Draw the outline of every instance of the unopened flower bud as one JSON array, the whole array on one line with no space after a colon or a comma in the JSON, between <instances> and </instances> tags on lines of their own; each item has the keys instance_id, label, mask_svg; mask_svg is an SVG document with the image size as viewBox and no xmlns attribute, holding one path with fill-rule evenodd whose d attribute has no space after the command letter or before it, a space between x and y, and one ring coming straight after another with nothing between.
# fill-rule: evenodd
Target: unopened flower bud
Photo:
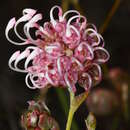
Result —
<instances>
[{"instance_id":1,"label":"unopened flower bud","mask_svg":"<svg viewBox=\"0 0 130 130\"><path fill-rule=\"evenodd\" d=\"M92 113L89 113L89 114L86 120L85 121L86 125L88 129L89 130L95 130L96 126L96 119Z\"/></svg>"},{"instance_id":2,"label":"unopened flower bud","mask_svg":"<svg viewBox=\"0 0 130 130\"><path fill-rule=\"evenodd\" d=\"M29 104L28 110L21 116L21 123L23 128L27 130L59 130L59 126L58 124L53 117L51 117L49 112L47 106L46 107L44 102L43 104L41 101L36 102L34 101L30 101L28 102Z\"/></svg>"}]
</instances>

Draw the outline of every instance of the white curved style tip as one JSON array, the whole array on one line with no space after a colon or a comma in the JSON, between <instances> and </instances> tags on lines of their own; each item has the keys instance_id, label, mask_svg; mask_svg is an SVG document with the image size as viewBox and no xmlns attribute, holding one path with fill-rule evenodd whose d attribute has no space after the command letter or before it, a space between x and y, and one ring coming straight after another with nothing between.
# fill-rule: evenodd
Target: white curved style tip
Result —
<instances>
[{"instance_id":1,"label":"white curved style tip","mask_svg":"<svg viewBox=\"0 0 130 130\"><path fill-rule=\"evenodd\" d=\"M15 71L20 72L27 73L27 71L23 69L23 70L17 67L18 63L18 62L22 60L24 56L23 57L23 53L20 54L20 51L18 51L14 53L9 60L8 64L11 69Z\"/></svg>"},{"instance_id":2,"label":"white curved style tip","mask_svg":"<svg viewBox=\"0 0 130 130\"><path fill-rule=\"evenodd\" d=\"M23 16L19 19L17 21L14 27L15 35L16 33L17 37L23 41L24 41L28 40L24 38L19 35L17 29L18 24L22 22L25 22L31 19L32 17L29 15L25 15Z\"/></svg>"},{"instance_id":3,"label":"white curved style tip","mask_svg":"<svg viewBox=\"0 0 130 130\"><path fill-rule=\"evenodd\" d=\"M66 11L63 15L63 19L65 19L67 15L71 13L75 13L79 15L81 14L77 11L75 10L68 10L70 11Z\"/></svg>"},{"instance_id":4,"label":"white curved style tip","mask_svg":"<svg viewBox=\"0 0 130 130\"><path fill-rule=\"evenodd\" d=\"M95 46L94 51L98 50L103 51L103 54L104 52L107 56L106 59L100 59L102 58L95 60L99 63L104 63L108 61L110 57L110 56L107 50L102 47L96 47Z\"/></svg>"},{"instance_id":5,"label":"white curved style tip","mask_svg":"<svg viewBox=\"0 0 130 130\"><path fill-rule=\"evenodd\" d=\"M84 32L88 34L89 32L93 32L89 34L91 35L89 36L94 36L95 35L97 37L98 41L93 43L92 46L95 47L93 46L98 46L99 45L101 40L100 41L100 36L97 32L97 31L91 28L89 28Z\"/></svg>"},{"instance_id":6,"label":"white curved style tip","mask_svg":"<svg viewBox=\"0 0 130 130\"><path fill-rule=\"evenodd\" d=\"M16 22L15 16L14 18L10 19L10 20L7 25L6 30L7 31L8 31L13 28Z\"/></svg>"},{"instance_id":7,"label":"white curved style tip","mask_svg":"<svg viewBox=\"0 0 130 130\"><path fill-rule=\"evenodd\" d=\"M102 76L101 68L98 64L94 63L93 64L95 67L96 65L99 75L99 80L101 80Z\"/></svg>"},{"instance_id":8,"label":"white curved style tip","mask_svg":"<svg viewBox=\"0 0 130 130\"><path fill-rule=\"evenodd\" d=\"M18 66L18 63L22 60L29 56L30 52L29 50L26 50L22 52L17 58L14 63L14 69L15 67L16 71L21 72L26 72L28 71L24 69L20 69Z\"/></svg>"},{"instance_id":9,"label":"white curved style tip","mask_svg":"<svg viewBox=\"0 0 130 130\"><path fill-rule=\"evenodd\" d=\"M82 76L86 78L88 78L88 86L85 87L85 90L88 91L89 89L90 87L91 89L92 84L92 80L91 76L87 73L83 73Z\"/></svg>"},{"instance_id":10,"label":"white curved style tip","mask_svg":"<svg viewBox=\"0 0 130 130\"><path fill-rule=\"evenodd\" d=\"M12 66L12 62L15 61L20 54L20 51L16 51L10 58L8 64L10 68L10 69L15 70Z\"/></svg>"},{"instance_id":11,"label":"white curved style tip","mask_svg":"<svg viewBox=\"0 0 130 130\"><path fill-rule=\"evenodd\" d=\"M70 25L72 21L72 20L76 19L80 17L80 15L78 15L71 17L68 21L66 27L66 37L70 37L71 35ZM72 29L72 24L71 27Z\"/></svg>"},{"instance_id":12,"label":"white curved style tip","mask_svg":"<svg viewBox=\"0 0 130 130\"><path fill-rule=\"evenodd\" d=\"M50 11L50 20L53 26L54 27L55 27L57 23L55 19L54 18L53 13L54 9L59 8L59 6L55 5L57 6L52 7Z\"/></svg>"},{"instance_id":13,"label":"white curved style tip","mask_svg":"<svg viewBox=\"0 0 130 130\"><path fill-rule=\"evenodd\" d=\"M25 69L29 68L28 67L28 65L30 62L32 60L39 54L37 50L35 50L32 52L31 53L27 58L24 65Z\"/></svg>"},{"instance_id":14,"label":"white curved style tip","mask_svg":"<svg viewBox=\"0 0 130 130\"><path fill-rule=\"evenodd\" d=\"M30 78L31 74L27 73L29 74L26 75L25 82L28 88L32 89L36 89L36 87L35 86L31 86L29 83L29 80L32 80Z\"/></svg>"},{"instance_id":15,"label":"white curved style tip","mask_svg":"<svg viewBox=\"0 0 130 130\"><path fill-rule=\"evenodd\" d=\"M27 8L23 10L23 15L29 14L29 15L33 16L37 11L33 9Z\"/></svg>"},{"instance_id":16,"label":"white curved style tip","mask_svg":"<svg viewBox=\"0 0 130 130\"><path fill-rule=\"evenodd\" d=\"M42 14L38 13L40 14L36 14L29 22L31 23L35 23L42 19Z\"/></svg>"},{"instance_id":17,"label":"white curved style tip","mask_svg":"<svg viewBox=\"0 0 130 130\"><path fill-rule=\"evenodd\" d=\"M8 41L15 45L24 45L28 43L27 40L26 42L25 39L22 39L20 35L19 37L19 33L18 35L16 28L15 31L17 36L22 40L23 40L25 41L24 42L18 43L20 42L16 42L10 39L9 36L9 31L15 26L16 22L15 18L12 18L9 22L6 28L5 33L6 37ZM18 24L18 23L17 22L17 24ZM16 26L17 26L17 25L16 24Z\"/></svg>"},{"instance_id":18,"label":"white curved style tip","mask_svg":"<svg viewBox=\"0 0 130 130\"><path fill-rule=\"evenodd\" d=\"M37 86L35 79L34 78L39 76L35 75L32 75L34 76L30 76L30 79L32 83L35 88L39 88L39 89L43 87L38 85Z\"/></svg>"}]
</instances>

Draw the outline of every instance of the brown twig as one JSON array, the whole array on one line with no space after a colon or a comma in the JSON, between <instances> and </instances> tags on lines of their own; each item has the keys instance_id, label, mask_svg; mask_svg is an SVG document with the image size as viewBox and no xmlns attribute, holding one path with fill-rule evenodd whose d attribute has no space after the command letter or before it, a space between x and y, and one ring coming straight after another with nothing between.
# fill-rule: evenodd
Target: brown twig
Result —
<instances>
[{"instance_id":1,"label":"brown twig","mask_svg":"<svg viewBox=\"0 0 130 130\"><path fill-rule=\"evenodd\" d=\"M62 0L61 6L64 12L67 11L67 10L69 6L69 0Z\"/></svg>"},{"instance_id":2,"label":"brown twig","mask_svg":"<svg viewBox=\"0 0 130 130\"><path fill-rule=\"evenodd\" d=\"M116 12L121 2L121 0L115 0L114 5L113 3L112 7L109 12L105 20L104 21L104 22L99 29L99 33L103 34L106 30L112 18ZM108 69L107 65L103 65L103 68L105 76L108 74Z\"/></svg>"},{"instance_id":3,"label":"brown twig","mask_svg":"<svg viewBox=\"0 0 130 130\"><path fill-rule=\"evenodd\" d=\"M121 0L115 0L114 5L113 3L112 7L109 12L103 24L104 25L101 25L100 29L99 27L99 31L102 35L104 33L108 26L112 18L116 12L121 2Z\"/></svg>"},{"instance_id":4,"label":"brown twig","mask_svg":"<svg viewBox=\"0 0 130 130\"><path fill-rule=\"evenodd\" d=\"M74 5L75 9L79 11L82 15L85 15L83 10L80 6L78 2L78 0L70 0L70 2Z\"/></svg>"}]
</instances>

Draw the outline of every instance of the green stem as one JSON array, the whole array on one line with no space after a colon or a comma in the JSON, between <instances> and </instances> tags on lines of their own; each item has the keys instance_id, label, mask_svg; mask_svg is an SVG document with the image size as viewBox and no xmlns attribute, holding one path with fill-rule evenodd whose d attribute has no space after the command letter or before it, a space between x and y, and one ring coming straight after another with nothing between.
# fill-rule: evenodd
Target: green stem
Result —
<instances>
[{"instance_id":1,"label":"green stem","mask_svg":"<svg viewBox=\"0 0 130 130\"><path fill-rule=\"evenodd\" d=\"M70 92L70 106L68 118L66 128L66 130L70 130L72 122L73 117L75 112L76 112L79 107L87 97L88 96L88 92L85 92L77 96L75 96L73 92Z\"/></svg>"},{"instance_id":2,"label":"green stem","mask_svg":"<svg viewBox=\"0 0 130 130\"><path fill-rule=\"evenodd\" d=\"M66 130L70 130L72 122L73 116L74 116L74 112L72 108L70 108L68 118L66 128Z\"/></svg>"},{"instance_id":3,"label":"green stem","mask_svg":"<svg viewBox=\"0 0 130 130\"><path fill-rule=\"evenodd\" d=\"M75 111L74 110L72 104L74 97L74 95L71 91L70 94L70 106L68 118L66 128L66 130L70 130L72 122L72 121L74 114Z\"/></svg>"},{"instance_id":4,"label":"green stem","mask_svg":"<svg viewBox=\"0 0 130 130\"><path fill-rule=\"evenodd\" d=\"M66 118L68 115L68 107L67 98L64 90L59 88L58 89L57 87L56 92L58 96L58 98L61 104L61 106L64 111ZM78 126L75 120L73 120L72 129L73 130L79 130Z\"/></svg>"}]
</instances>

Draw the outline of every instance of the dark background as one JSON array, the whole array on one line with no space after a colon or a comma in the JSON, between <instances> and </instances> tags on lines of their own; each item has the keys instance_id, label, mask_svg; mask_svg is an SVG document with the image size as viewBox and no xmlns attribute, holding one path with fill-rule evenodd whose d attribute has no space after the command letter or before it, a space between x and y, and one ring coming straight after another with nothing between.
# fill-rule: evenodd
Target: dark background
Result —
<instances>
[{"instance_id":1,"label":"dark background","mask_svg":"<svg viewBox=\"0 0 130 130\"><path fill-rule=\"evenodd\" d=\"M36 9L43 14L43 18L45 21L49 19L49 11L52 6L61 4L60 0L1 0L0 3L0 130L21 130L19 122L20 116L22 112L27 106L27 101L33 99L34 95L36 96L38 93L38 89L37 91L29 90L26 86L24 80L25 75L20 73L12 72L8 67L8 60L13 52L18 49L24 49L20 46L16 46L9 43L6 39L4 32L6 26L8 22L12 17L16 16L16 18L20 17L23 9L28 7ZM121 4L110 22L108 27L103 36L105 40L106 44L105 48L110 52L111 57L108 63L108 68L116 67L120 67L124 70L129 73L130 71L130 44L130 0L122 0ZM93 23L99 28L102 24L113 4L114 0L79 0L79 4L86 15L88 21ZM61 122L61 127L63 130L66 119L59 119L59 116L57 115L58 120ZM51 90L54 97L53 100L56 100L57 98L53 89ZM104 126L101 130L108 130ZM61 111L62 115L62 111L60 108L56 108ZM73 8L73 5L70 5L70 8ZM54 104L55 107L59 104ZM109 122L111 124L110 119ZM54 101L49 101L52 102ZM126 129L121 129L124 130Z\"/></svg>"}]
</instances>

